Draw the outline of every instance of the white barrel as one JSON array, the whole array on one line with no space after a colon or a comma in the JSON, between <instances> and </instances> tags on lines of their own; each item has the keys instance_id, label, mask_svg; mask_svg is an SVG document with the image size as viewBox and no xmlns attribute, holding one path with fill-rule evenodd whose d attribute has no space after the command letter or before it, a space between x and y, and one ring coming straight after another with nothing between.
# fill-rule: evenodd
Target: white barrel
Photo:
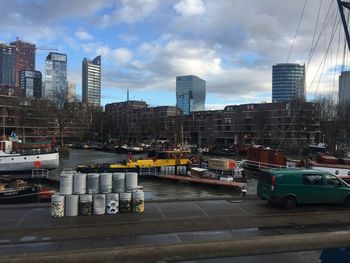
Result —
<instances>
[{"instance_id":1,"label":"white barrel","mask_svg":"<svg viewBox=\"0 0 350 263\"><path fill-rule=\"evenodd\" d=\"M106 196L106 213L109 214L117 214L119 211L119 194L117 193L108 193Z\"/></svg>"},{"instance_id":2,"label":"white barrel","mask_svg":"<svg viewBox=\"0 0 350 263\"><path fill-rule=\"evenodd\" d=\"M144 212L144 192L142 190L138 190L138 191L132 193L132 212L139 213Z\"/></svg>"},{"instance_id":3,"label":"white barrel","mask_svg":"<svg viewBox=\"0 0 350 263\"><path fill-rule=\"evenodd\" d=\"M92 195L90 194L84 194L79 196L79 215L83 216L87 216L92 214Z\"/></svg>"},{"instance_id":4,"label":"white barrel","mask_svg":"<svg viewBox=\"0 0 350 263\"><path fill-rule=\"evenodd\" d=\"M101 173L100 178L100 192L103 193L111 193L112 191L112 173Z\"/></svg>"},{"instance_id":5,"label":"white barrel","mask_svg":"<svg viewBox=\"0 0 350 263\"><path fill-rule=\"evenodd\" d=\"M96 215L101 215L105 214L106 206L106 195L104 194L94 194L93 197L93 214Z\"/></svg>"},{"instance_id":6,"label":"white barrel","mask_svg":"<svg viewBox=\"0 0 350 263\"><path fill-rule=\"evenodd\" d=\"M51 200L51 216L54 217L63 217L64 215L64 201L65 199L63 195L58 195L54 194L56 195L52 195Z\"/></svg>"},{"instance_id":7,"label":"white barrel","mask_svg":"<svg viewBox=\"0 0 350 263\"><path fill-rule=\"evenodd\" d=\"M90 194L98 194L99 192L99 179L100 175L97 173L90 173L92 174L87 174L87 193Z\"/></svg>"},{"instance_id":8,"label":"white barrel","mask_svg":"<svg viewBox=\"0 0 350 263\"><path fill-rule=\"evenodd\" d=\"M73 175L73 193L76 194L85 194L86 192L86 174L83 174L77 173Z\"/></svg>"},{"instance_id":9,"label":"white barrel","mask_svg":"<svg viewBox=\"0 0 350 263\"><path fill-rule=\"evenodd\" d=\"M160 169L161 174L165 174L165 167L163 166L161 166Z\"/></svg>"},{"instance_id":10,"label":"white barrel","mask_svg":"<svg viewBox=\"0 0 350 263\"><path fill-rule=\"evenodd\" d=\"M127 212L131 212L131 193L125 192L119 194L119 211L124 213Z\"/></svg>"},{"instance_id":11,"label":"white barrel","mask_svg":"<svg viewBox=\"0 0 350 263\"><path fill-rule=\"evenodd\" d=\"M76 216L78 215L78 211L79 197L78 195L66 195L65 200L65 215L68 216Z\"/></svg>"},{"instance_id":12,"label":"white barrel","mask_svg":"<svg viewBox=\"0 0 350 263\"><path fill-rule=\"evenodd\" d=\"M130 172L132 173L126 173L125 176L125 189L128 191L132 190L137 188L138 184L138 174L134 172Z\"/></svg>"},{"instance_id":13,"label":"white barrel","mask_svg":"<svg viewBox=\"0 0 350 263\"><path fill-rule=\"evenodd\" d=\"M113 173L113 193L117 193L124 192L125 190L125 173Z\"/></svg>"},{"instance_id":14,"label":"white barrel","mask_svg":"<svg viewBox=\"0 0 350 263\"><path fill-rule=\"evenodd\" d=\"M71 195L73 190L73 176L72 174L62 173L60 176L60 194L63 195Z\"/></svg>"}]
</instances>

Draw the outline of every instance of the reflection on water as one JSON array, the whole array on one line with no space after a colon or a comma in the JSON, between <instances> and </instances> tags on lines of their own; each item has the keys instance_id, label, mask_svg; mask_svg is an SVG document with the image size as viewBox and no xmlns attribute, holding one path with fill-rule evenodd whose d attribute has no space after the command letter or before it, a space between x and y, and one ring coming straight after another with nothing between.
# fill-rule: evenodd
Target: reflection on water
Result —
<instances>
[{"instance_id":1,"label":"reflection on water","mask_svg":"<svg viewBox=\"0 0 350 263\"><path fill-rule=\"evenodd\" d=\"M235 195L239 195L240 193L232 189L191 184L187 183L182 183L151 177L146 177L144 176L139 178L139 184L144 187L145 194L145 198L149 200L174 199L191 198L213 198L218 197L225 198L229 198ZM71 168L74 170L78 165L96 163L108 163L121 161L127 159L127 154L118 154L106 152L90 150L70 150L69 158L60 160L60 167L50 172L50 177L58 179L58 178L61 171L66 168ZM256 184L255 180L248 180L248 194L256 194ZM145 156L134 156L135 159Z\"/></svg>"}]
</instances>

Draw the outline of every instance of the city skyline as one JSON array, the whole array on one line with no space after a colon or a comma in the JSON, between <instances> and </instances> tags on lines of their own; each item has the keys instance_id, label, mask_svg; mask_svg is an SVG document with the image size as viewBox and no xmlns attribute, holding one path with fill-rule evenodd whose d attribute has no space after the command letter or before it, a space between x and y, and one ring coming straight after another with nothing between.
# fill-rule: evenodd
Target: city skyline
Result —
<instances>
[{"instance_id":1,"label":"city skyline","mask_svg":"<svg viewBox=\"0 0 350 263\"><path fill-rule=\"evenodd\" d=\"M271 68L273 64L289 62L307 65L306 94L311 101L315 96L328 92L327 77L334 74L340 75L341 61L327 61L320 72L318 69L324 55L327 41L331 36L332 22L325 27L323 36L319 39L319 45L312 51L312 60L309 65L310 48L321 30L321 21L315 31L316 20L327 21L327 14L335 12L337 7L335 1L325 0L322 5L308 1L297 35L296 30L305 1L299 0L289 4L287 8L282 2L273 0L251 1L211 1L193 0L159 1L155 0L141 1L120 1L104 0L96 2L76 1L56 1L17 1L13 3L4 2L1 12L4 18L1 25L0 42L11 43L18 37L22 40L32 42L39 47L50 47L57 48L59 53L68 54L68 80L76 83L78 95L82 96L82 77L81 60L85 57L94 57L100 54L104 60L102 72L102 104L126 100L127 89L131 99L148 101L152 105L176 105L175 84L175 77L183 75L195 75L207 81L207 109L222 108L226 105L234 104L267 102L271 101L272 84L271 79ZM45 58L49 51L37 49L36 68L44 74ZM315 75L326 77L319 81ZM320 8L319 19L316 11Z\"/></svg>"}]
</instances>

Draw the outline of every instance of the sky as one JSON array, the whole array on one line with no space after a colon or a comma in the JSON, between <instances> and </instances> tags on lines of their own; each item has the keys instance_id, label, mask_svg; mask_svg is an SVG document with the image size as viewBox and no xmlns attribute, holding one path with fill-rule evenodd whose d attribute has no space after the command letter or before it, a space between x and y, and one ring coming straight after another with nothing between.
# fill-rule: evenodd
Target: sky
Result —
<instances>
[{"instance_id":1,"label":"sky","mask_svg":"<svg viewBox=\"0 0 350 263\"><path fill-rule=\"evenodd\" d=\"M271 102L272 84L272 65L278 63L293 62L307 65L306 80L307 97L310 101L321 95L336 97L338 75L347 57L344 52L344 34L340 23L336 0L303 0L285 1L275 0L91 0L0 0L1 5L0 42L9 43L17 38L34 43L39 47L50 47L58 49L58 52L68 54L68 80L76 83L77 94L81 96L81 83L82 61L84 57L92 59L98 55L102 55L102 104L125 101L128 88L131 100L142 100L153 106L176 104L175 88L175 77L183 75L196 75L206 81L206 109L219 109L227 105L250 103ZM44 73L44 63L49 50L36 50L36 69Z\"/></svg>"}]
</instances>

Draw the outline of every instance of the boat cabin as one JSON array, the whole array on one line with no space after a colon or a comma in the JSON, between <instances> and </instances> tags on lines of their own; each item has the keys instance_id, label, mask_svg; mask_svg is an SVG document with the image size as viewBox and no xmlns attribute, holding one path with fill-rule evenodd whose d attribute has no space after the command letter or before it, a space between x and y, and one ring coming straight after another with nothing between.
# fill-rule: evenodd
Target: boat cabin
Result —
<instances>
[{"instance_id":1,"label":"boat cabin","mask_svg":"<svg viewBox=\"0 0 350 263\"><path fill-rule=\"evenodd\" d=\"M14 142L7 140L3 140L5 141L0 141L0 150L1 150L6 153L10 153L12 150L12 143Z\"/></svg>"}]
</instances>

